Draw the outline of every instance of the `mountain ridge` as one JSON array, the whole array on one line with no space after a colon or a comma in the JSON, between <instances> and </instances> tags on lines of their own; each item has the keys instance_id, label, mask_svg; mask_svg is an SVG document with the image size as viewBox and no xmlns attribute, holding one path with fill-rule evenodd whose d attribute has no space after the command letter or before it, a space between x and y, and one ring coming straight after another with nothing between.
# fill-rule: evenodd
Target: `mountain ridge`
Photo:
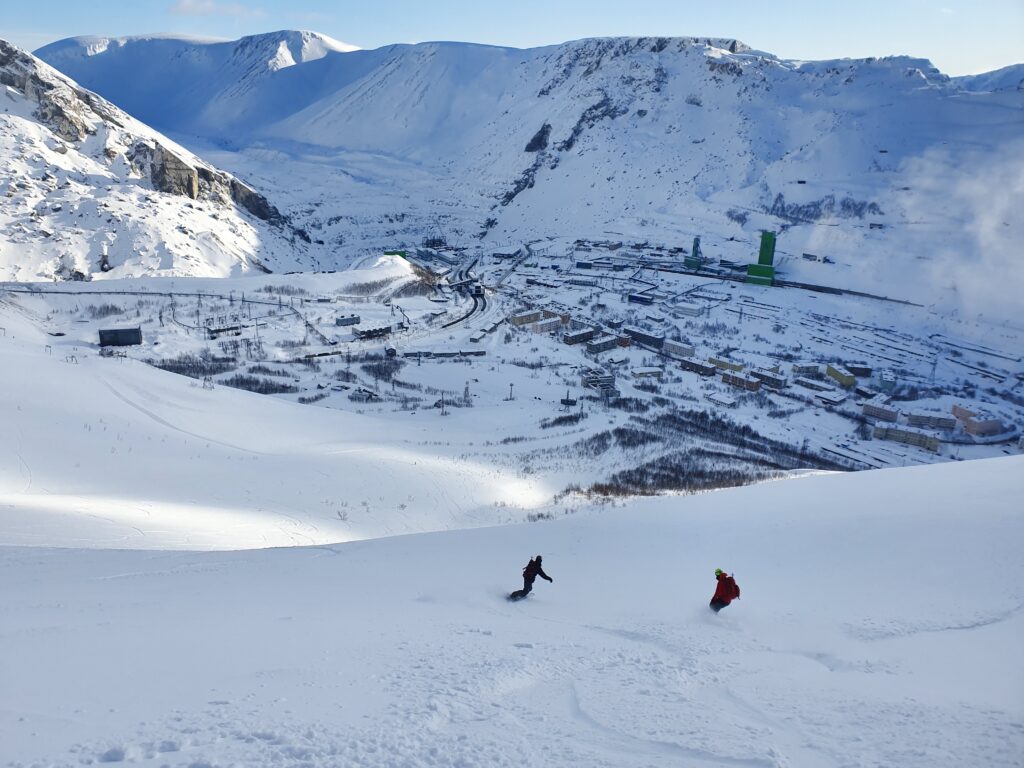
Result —
<instances>
[{"instance_id":1,"label":"mountain ridge","mask_svg":"<svg viewBox=\"0 0 1024 768\"><path fill-rule=\"evenodd\" d=\"M193 227L216 230L211 220L225 214L230 220L227 231L249 230L235 242L213 236L225 246L217 256L222 268L268 270L258 254L257 230L264 239L294 240L296 234L275 206L244 182L204 161L23 50L0 40L0 83L7 88L4 112L0 117L0 139L6 147L4 167L10 179L2 214L4 234L0 274L20 279L44 277L82 279L109 272L122 276L140 270L136 239L142 236L164 254L158 257L160 268L187 274L211 267L184 240L168 251L165 234L155 234L160 225L145 212L152 204L169 206L176 220L162 222L194 232ZM130 220L128 242L119 243L119 223ZM199 259L196 264L183 269L181 259ZM161 196L148 201L142 186ZM26 244L35 258L23 259Z\"/></svg>"},{"instance_id":2,"label":"mountain ridge","mask_svg":"<svg viewBox=\"0 0 1024 768\"><path fill-rule=\"evenodd\" d=\"M595 38L528 50L441 42L326 54L314 60L274 69L280 34L259 37L246 55L227 56L239 46L152 40L59 63L86 85L267 191L296 224L322 243L321 261L341 266L388 247L412 247L441 232L449 242L466 247L505 247L534 239L627 238L684 248L698 235L708 256L743 262L761 228L785 233L785 250L798 260L781 265L792 278L883 293L896 281L913 301L957 289L986 261L1004 271L1018 236L1016 191L994 209L980 190L987 179L1024 165L1017 143L1024 132L1024 92L947 77L928 60L912 56L816 61L786 60L728 38ZM838 266L827 275L798 261L802 252L826 256ZM917 258L930 263L912 283L905 277Z\"/></svg>"}]
</instances>

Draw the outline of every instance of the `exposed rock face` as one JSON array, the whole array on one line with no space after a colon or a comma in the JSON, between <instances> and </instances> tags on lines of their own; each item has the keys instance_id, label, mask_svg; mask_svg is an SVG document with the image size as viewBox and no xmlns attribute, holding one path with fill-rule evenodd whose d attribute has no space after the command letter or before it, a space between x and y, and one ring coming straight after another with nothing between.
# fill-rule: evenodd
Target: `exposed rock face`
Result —
<instances>
[{"instance_id":1,"label":"exposed rock face","mask_svg":"<svg viewBox=\"0 0 1024 768\"><path fill-rule=\"evenodd\" d=\"M172 194L179 194L195 199L199 197L199 177L196 169L158 143L154 149L151 176L154 185L158 190Z\"/></svg>"},{"instance_id":2,"label":"exposed rock face","mask_svg":"<svg viewBox=\"0 0 1024 768\"><path fill-rule=\"evenodd\" d=\"M16 46L0 41L0 252L0 280L89 280L96 276L131 277L150 274L222 276L275 269L298 269L308 266L309 235L293 227L267 199L231 175L216 168Z\"/></svg>"},{"instance_id":3,"label":"exposed rock face","mask_svg":"<svg viewBox=\"0 0 1024 768\"><path fill-rule=\"evenodd\" d=\"M284 218L276 208L267 199L236 179L230 178L230 191L232 200L258 218L276 224L284 224Z\"/></svg>"},{"instance_id":4,"label":"exposed rock face","mask_svg":"<svg viewBox=\"0 0 1024 768\"><path fill-rule=\"evenodd\" d=\"M79 109L75 109L74 91L69 88L59 88L58 84L44 79L37 73L37 63L32 57L0 39L0 84L7 85L21 92L30 100L37 103L36 117L64 140L74 142L82 141L91 132Z\"/></svg>"},{"instance_id":5,"label":"exposed rock face","mask_svg":"<svg viewBox=\"0 0 1024 768\"><path fill-rule=\"evenodd\" d=\"M94 133L99 122L124 129L129 120L120 110L95 94L80 88L31 55L0 39L0 84L12 87L36 104L35 117L65 141L75 145ZM277 226L287 226L286 220L266 198L228 174L208 166L197 159L175 151L150 136L133 136L125 155L134 169L143 176L148 176L155 190L163 193L185 196L191 199L209 199L236 204L254 216ZM106 156L112 163L118 155L118 148L106 146Z\"/></svg>"}]
</instances>

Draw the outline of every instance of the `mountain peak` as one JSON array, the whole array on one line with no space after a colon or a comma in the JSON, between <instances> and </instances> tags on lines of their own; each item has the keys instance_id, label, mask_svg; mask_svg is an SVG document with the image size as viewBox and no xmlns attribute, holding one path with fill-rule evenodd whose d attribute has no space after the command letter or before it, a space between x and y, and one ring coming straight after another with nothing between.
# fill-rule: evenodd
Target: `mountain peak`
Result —
<instances>
[{"instance_id":1,"label":"mountain peak","mask_svg":"<svg viewBox=\"0 0 1024 768\"><path fill-rule=\"evenodd\" d=\"M244 183L209 164L23 50L0 39L0 85L5 86L5 106L0 115L0 177L8 180L0 216L0 276L9 279L90 279L95 275L128 276L150 272L174 274L225 274L252 270L267 271L263 257L285 255L289 266L296 264L293 253L303 250L286 221L272 204Z\"/></svg>"}]
</instances>

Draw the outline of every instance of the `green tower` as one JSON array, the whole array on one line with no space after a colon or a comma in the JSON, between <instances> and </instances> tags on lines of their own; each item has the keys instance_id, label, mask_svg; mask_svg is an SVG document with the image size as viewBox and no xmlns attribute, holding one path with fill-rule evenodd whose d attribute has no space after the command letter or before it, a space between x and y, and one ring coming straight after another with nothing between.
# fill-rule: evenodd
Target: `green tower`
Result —
<instances>
[{"instance_id":1,"label":"green tower","mask_svg":"<svg viewBox=\"0 0 1024 768\"><path fill-rule=\"evenodd\" d=\"M748 265L746 283L772 286L774 279L774 259L776 236L774 232L762 231L758 263Z\"/></svg>"},{"instance_id":2,"label":"green tower","mask_svg":"<svg viewBox=\"0 0 1024 768\"><path fill-rule=\"evenodd\" d=\"M758 264L772 267L775 253L776 236L774 232L762 231Z\"/></svg>"}]
</instances>

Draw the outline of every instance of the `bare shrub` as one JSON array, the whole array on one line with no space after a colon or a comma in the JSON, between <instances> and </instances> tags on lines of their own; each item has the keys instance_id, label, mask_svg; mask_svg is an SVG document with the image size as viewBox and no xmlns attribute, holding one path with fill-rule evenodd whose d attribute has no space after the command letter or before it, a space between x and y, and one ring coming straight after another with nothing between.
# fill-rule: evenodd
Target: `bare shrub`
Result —
<instances>
[{"instance_id":1,"label":"bare shrub","mask_svg":"<svg viewBox=\"0 0 1024 768\"><path fill-rule=\"evenodd\" d=\"M274 394L293 393L299 391L298 387L280 382L244 374L236 374L220 382L224 385L261 394Z\"/></svg>"}]
</instances>

